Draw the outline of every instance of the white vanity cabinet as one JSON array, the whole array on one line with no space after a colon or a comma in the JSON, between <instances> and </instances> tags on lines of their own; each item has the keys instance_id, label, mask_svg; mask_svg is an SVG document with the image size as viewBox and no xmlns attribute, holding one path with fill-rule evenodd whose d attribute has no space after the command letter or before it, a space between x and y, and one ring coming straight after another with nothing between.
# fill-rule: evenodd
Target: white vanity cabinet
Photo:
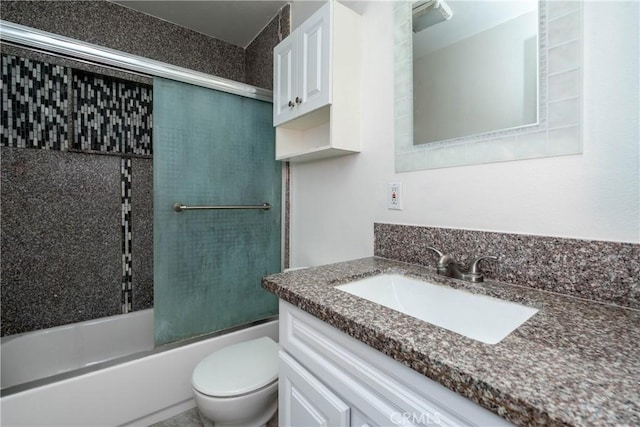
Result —
<instances>
[{"instance_id":1,"label":"white vanity cabinet","mask_svg":"<svg viewBox=\"0 0 640 427\"><path fill-rule=\"evenodd\" d=\"M279 374L280 400L279 425L290 426L303 426L307 427L322 426L346 427L350 425L350 416L349 406L338 397L329 389L285 352L281 351L280 356Z\"/></svg>"},{"instance_id":2,"label":"white vanity cabinet","mask_svg":"<svg viewBox=\"0 0 640 427\"><path fill-rule=\"evenodd\" d=\"M360 143L359 119L360 89L360 17L354 11L333 0L324 5L274 48L274 125L276 129L276 160L306 161L358 152Z\"/></svg>"},{"instance_id":3,"label":"white vanity cabinet","mask_svg":"<svg viewBox=\"0 0 640 427\"><path fill-rule=\"evenodd\" d=\"M511 424L489 411L336 329L303 311L281 300L280 305L280 326L279 423L290 427L318 425L371 427L399 425L404 426L422 425L457 426L506 426Z\"/></svg>"}]
</instances>

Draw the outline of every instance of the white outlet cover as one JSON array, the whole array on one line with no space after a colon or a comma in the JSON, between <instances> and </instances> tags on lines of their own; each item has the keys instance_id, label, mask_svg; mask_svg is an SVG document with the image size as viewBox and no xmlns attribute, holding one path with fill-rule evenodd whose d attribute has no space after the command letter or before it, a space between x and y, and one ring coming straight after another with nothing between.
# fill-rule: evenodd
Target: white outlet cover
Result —
<instances>
[{"instance_id":1,"label":"white outlet cover","mask_svg":"<svg viewBox=\"0 0 640 427\"><path fill-rule=\"evenodd\" d=\"M402 182L392 182L388 184L387 199L388 209L393 210L402 210Z\"/></svg>"}]
</instances>

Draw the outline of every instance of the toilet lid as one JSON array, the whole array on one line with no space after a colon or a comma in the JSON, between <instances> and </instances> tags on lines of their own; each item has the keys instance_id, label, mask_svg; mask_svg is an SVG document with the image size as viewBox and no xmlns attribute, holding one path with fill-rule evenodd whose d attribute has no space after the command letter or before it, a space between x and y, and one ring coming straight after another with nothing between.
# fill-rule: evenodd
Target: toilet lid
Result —
<instances>
[{"instance_id":1,"label":"toilet lid","mask_svg":"<svg viewBox=\"0 0 640 427\"><path fill-rule=\"evenodd\" d=\"M249 393L267 385L277 380L278 370L278 344L267 336L235 344L221 349L208 356L199 363L194 370L192 377L192 385L199 392L206 395L220 397L229 397Z\"/></svg>"}]
</instances>

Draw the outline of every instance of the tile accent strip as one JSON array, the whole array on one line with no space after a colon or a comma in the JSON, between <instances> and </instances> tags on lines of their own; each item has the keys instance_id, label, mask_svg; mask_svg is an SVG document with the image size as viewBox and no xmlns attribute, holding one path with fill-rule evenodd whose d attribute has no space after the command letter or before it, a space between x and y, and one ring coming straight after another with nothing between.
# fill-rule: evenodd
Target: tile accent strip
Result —
<instances>
[{"instance_id":1,"label":"tile accent strip","mask_svg":"<svg viewBox=\"0 0 640 427\"><path fill-rule=\"evenodd\" d=\"M132 160L129 158L121 158L121 189L122 211L122 221L121 225L122 233L122 313L125 314L132 311L132 225L131 216L132 212L131 205Z\"/></svg>"},{"instance_id":2,"label":"tile accent strip","mask_svg":"<svg viewBox=\"0 0 640 427\"><path fill-rule=\"evenodd\" d=\"M640 309L640 244L582 240L551 237L429 227L375 223L374 228L374 255L382 257L415 264L435 267L436 255L425 247L429 245L451 254L461 262L467 262L474 257L484 255L494 255L500 257L498 262L483 261L481 266L487 278L495 280L622 306Z\"/></svg>"},{"instance_id":3,"label":"tile accent strip","mask_svg":"<svg viewBox=\"0 0 640 427\"><path fill-rule=\"evenodd\" d=\"M18 57L11 55L1 54L2 80L2 117L0 128L2 146L17 148L31 148L65 150L68 145L68 79L66 67Z\"/></svg>"},{"instance_id":4,"label":"tile accent strip","mask_svg":"<svg viewBox=\"0 0 640 427\"><path fill-rule=\"evenodd\" d=\"M285 182L284 213L284 237L283 260L283 268L285 269L290 267L290 244L291 236L290 238L291 206L291 170L289 162L284 162L283 171L285 178Z\"/></svg>"},{"instance_id":5,"label":"tile accent strip","mask_svg":"<svg viewBox=\"0 0 640 427\"><path fill-rule=\"evenodd\" d=\"M125 153L145 155L152 155L152 88L144 85L117 79L74 70L73 76L74 124L74 139L73 148L88 151L97 151L111 153Z\"/></svg>"}]
</instances>

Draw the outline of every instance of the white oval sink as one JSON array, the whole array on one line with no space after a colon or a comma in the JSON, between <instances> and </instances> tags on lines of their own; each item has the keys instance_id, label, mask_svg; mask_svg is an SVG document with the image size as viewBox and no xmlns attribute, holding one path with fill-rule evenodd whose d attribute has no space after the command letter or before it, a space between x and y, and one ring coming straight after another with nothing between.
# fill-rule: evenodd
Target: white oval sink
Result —
<instances>
[{"instance_id":1,"label":"white oval sink","mask_svg":"<svg viewBox=\"0 0 640 427\"><path fill-rule=\"evenodd\" d=\"M432 324L487 344L497 344L536 313L537 309L491 297L472 293L396 274L384 274L336 286L337 289L417 318Z\"/></svg>"}]
</instances>

